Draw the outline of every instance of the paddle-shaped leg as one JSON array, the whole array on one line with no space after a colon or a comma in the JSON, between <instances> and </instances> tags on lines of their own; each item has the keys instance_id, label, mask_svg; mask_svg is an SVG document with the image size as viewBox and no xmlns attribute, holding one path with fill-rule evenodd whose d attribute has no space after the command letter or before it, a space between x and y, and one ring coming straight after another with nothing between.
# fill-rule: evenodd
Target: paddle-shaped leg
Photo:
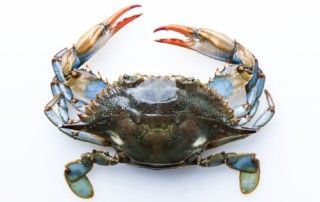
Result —
<instances>
[{"instance_id":1,"label":"paddle-shaped leg","mask_svg":"<svg viewBox=\"0 0 320 202\"><path fill-rule=\"evenodd\" d=\"M246 154L226 153L222 152L222 153L209 156L205 158L198 161L198 165L205 167L213 167L225 164L229 167L240 171L240 188L242 193L247 194L252 192L257 186L259 182L260 170L259 164L259 160L255 158L255 154Z\"/></svg>"},{"instance_id":2,"label":"paddle-shaped leg","mask_svg":"<svg viewBox=\"0 0 320 202\"><path fill-rule=\"evenodd\" d=\"M78 160L71 162L66 165L65 173L65 177L68 184L71 190L78 196L82 198L91 198L94 194L93 188L90 181L86 175L92 168L94 164L109 166L117 164L119 162L119 158L117 154L112 157L107 152L92 150L94 151L90 153L86 153L82 155L80 160Z\"/></svg>"}]
</instances>

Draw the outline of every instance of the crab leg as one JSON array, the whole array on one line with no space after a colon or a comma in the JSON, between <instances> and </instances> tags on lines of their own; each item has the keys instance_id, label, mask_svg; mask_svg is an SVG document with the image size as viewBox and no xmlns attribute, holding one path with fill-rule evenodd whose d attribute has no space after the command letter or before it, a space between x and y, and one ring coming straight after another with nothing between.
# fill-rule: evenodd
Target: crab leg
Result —
<instances>
[{"instance_id":1,"label":"crab leg","mask_svg":"<svg viewBox=\"0 0 320 202\"><path fill-rule=\"evenodd\" d=\"M106 153L102 151L96 151L94 150L90 153L86 153L81 155L81 159L73 162L68 163L65 167L66 167L65 172L65 177L68 184L71 190L78 196L82 198L89 198L93 197L94 193L93 188L86 174L92 169L94 163L100 165L108 166L115 165L119 162L119 157L117 154L113 157Z\"/></svg>"},{"instance_id":2,"label":"crab leg","mask_svg":"<svg viewBox=\"0 0 320 202\"><path fill-rule=\"evenodd\" d=\"M62 94L58 94L47 104L44 111L49 120L56 126L58 126L61 131L70 137L79 140L92 143L95 144L105 146L110 146L110 144L106 139L93 134L87 132L83 132L76 130L65 128L61 128L61 126L67 123L71 124L73 122L68 119L68 114L64 107L60 107L62 106L61 102L63 102L64 98ZM87 115L83 114L79 114L80 117L84 117Z\"/></svg>"},{"instance_id":3,"label":"crab leg","mask_svg":"<svg viewBox=\"0 0 320 202\"><path fill-rule=\"evenodd\" d=\"M198 161L198 164L203 167L213 167L225 164L229 167L240 171L240 189L242 193L247 194L251 193L257 186L259 182L260 170L259 164L259 160L255 158L255 154L246 154L226 153L222 152L222 153L209 156L205 158Z\"/></svg>"},{"instance_id":4,"label":"crab leg","mask_svg":"<svg viewBox=\"0 0 320 202\"><path fill-rule=\"evenodd\" d=\"M264 87L265 80L265 76L262 71L262 70L257 67L256 67L254 72L252 78L246 86L246 103L238 106L234 107L235 112L234 116L237 117L241 117L250 114L250 117L253 117L259 104L258 98L259 99L263 91Z\"/></svg>"},{"instance_id":5,"label":"crab leg","mask_svg":"<svg viewBox=\"0 0 320 202\"><path fill-rule=\"evenodd\" d=\"M66 48L57 53L52 60L52 66L56 76L51 83L51 88L53 96L57 96L58 94L62 94L62 96L57 103L60 113L59 117L65 122L69 122L68 107L67 103L69 103L77 110L84 113L87 107L88 109L90 100L94 99L96 95L101 93L109 85L108 81L103 81L100 75L96 76L92 72L88 66L83 70L77 69L96 53L99 49L105 45L108 40L124 26L141 15L141 14L134 15L117 22L122 15L133 8L140 7L140 5L133 5L124 8L114 14L100 23L94 26L83 35L80 38L76 44L72 48L68 49Z\"/></svg>"},{"instance_id":6,"label":"crab leg","mask_svg":"<svg viewBox=\"0 0 320 202\"><path fill-rule=\"evenodd\" d=\"M272 118L275 113L275 107L274 103L270 94L267 90L265 90L266 98L267 98L268 106L267 110L261 115L255 123L254 122L253 128L259 129L261 128L269 122Z\"/></svg>"},{"instance_id":7,"label":"crab leg","mask_svg":"<svg viewBox=\"0 0 320 202\"><path fill-rule=\"evenodd\" d=\"M67 78L75 72L73 71L77 69L96 53L99 49L103 47L109 39L123 27L130 22L142 15L143 14L138 14L124 19L116 24L116 22L123 14L132 9L141 6L139 5L133 5L124 8L114 14L99 24L96 25L90 29L84 34L80 38L76 44L70 49L65 48L59 52L53 57L52 62L53 69L56 75L57 80L62 84L65 84ZM72 98L72 95L68 96Z\"/></svg>"},{"instance_id":8,"label":"crab leg","mask_svg":"<svg viewBox=\"0 0 320 202\"><path fill-rule=\"evenodd\" d=\"M242 105L235 107L234 113L234 117L233 121L234 125L239 126L241 126L249 122L251 119L255 114L258 108L259 102L257 99L252 107L247 104ZM273 102L272 98L270 94L266 89L265 92L266 98L268 102L268 107L266 111L261 115L255 123L254 122L253 128L258 129L262 128L265 125L270 121L275 113L275 106Z\"/></svg>"},{"instance_id":9,"label":"crab leg","mask_svg":"<svg viewBox=\"0 0 320 202\"><path fill-rule=\"evenodd\" d=\"M237 42L232 40L224 34L212 30L201 28L197 28L179 25L167 25L158 28L153 32L157 32L161 30L172 31L182 34L186 37L186 40L176 39L157 39L156 42L167 43L187 48L198 52L212 58L229 63L222 71L216 71L216 78L208 82L208 89L212 88L221 96L225 98L229 98L238 92L251 81L255 67L256 60L251 52Z\"/></svg>"},{"instance_id":10,"label":"crab leg","mask_svg":"<svg viewBox=\"0 0 320 202\"><path fill-rule=\"evenodd\" d=\"M116 13L90 29L84 34L83 34L74 46L70 49L65 48L56 54L52 60L52 65L55 73L58 79L61 83L65 83L65 78L72 73L72 71L78 68L89 59L101 48L105 45L108 40L123 27L130 22L142 15L143 14L138 14L124 19L116 24L116 22L123 14L132 9L138 7L142 7L139 5L133 5L124 8L117 12Z\"/></svg>"},{"instance_id":11,"label":"crab leg","mask_svg":"<svg viewBox=\"0 0 320 202\"><path fill-rule=\"evenodd\" d=\"M130 10L134 8L141 7L140 5L134 5L123 8L99 24L96 25L89 30L82 36L80 38L74 47L75 50L80 59L81 63L82 64L87 61L90 57L102 47L104 46L109 39L123 27L130 22L142 15L143 14L138 14L124 19L116 24L116 21L125 13Z\"/></svg>"},{"instance_id":12,"label":"crab leg","mask_svg":"<svg viewBox=\"0 0 320 202\"><path fill-rule=\"evenodd\" d=\"M265 81L265 77L262 71L259 67L257 59L245 48L240 44L221 33L209 29L199 28L199 29L187 26L175 25L167 25L158 28L153 32L157 32L163 30L177 32L184 35L186 39L185 40L179 39L157 39L156 42L167 43L187 48L193 50L210 57L227 63L222 71L216 70L214 78L209 80L208 85L208 90L212 89L214 91L220 96L226 99L230 98L244 87L246 88L246 103L233 108L234 110L235 124L241 126L248 122L255 114L258 108L259 104L258 100L262 93ZM272 117L270 112L269 116Z\"/></svg>"},{"instance_id":13,"label":"crab leg","mask_svg":"<svg viewBox=\"0 0 320 202\"><path fill-rule=\"evenodd\" d=\"M62 125L64 122L62 117L60 113L61 107L57 104L63 99L62 94L58 94L47 104L44 111L49 120L56 126Z\"/></svg>"}]
</instances>

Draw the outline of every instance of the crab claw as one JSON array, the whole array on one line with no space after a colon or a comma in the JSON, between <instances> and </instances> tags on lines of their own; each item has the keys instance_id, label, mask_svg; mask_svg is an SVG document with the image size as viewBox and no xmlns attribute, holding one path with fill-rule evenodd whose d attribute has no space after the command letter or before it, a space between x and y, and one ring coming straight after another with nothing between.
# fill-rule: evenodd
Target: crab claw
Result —
<instances>
[{"instance_id":1,"label":"crab claw","mask_svg":"<svg viewBox=\"0 0 320 202\"><path fill-rule=\"evenodd\" d=\"M141 5L133 5L124 8L120 10L99 24L98 24L93 27L80 37L79 41L73 46L81 62L82 63L86 62L89 58L103 46L104 46L109 39L118 31L127 24L142 15L142 13L134 15L130 17L125 18L117 23L116 22L123 14L132 9L137 7L141 7Z\"/></svg>"},{"instance_id":2,"label":"crab claw","mask_svg":"<svg viewBox=\"0 0 320 202\"><path fill-rule=\"evenodd\" d=\"M246 49L241 45L223 34L212 30L201 28L195 28L187 26L177 25L167 25L158 28L153 31L156 32L163 30L168 31L174 31L184 35L186 39L176 39L172 38L168 39L160 39L154 40L158 42L171 44L183 47L194 50L209 57L225 62L238 63L244 64L245 66L252 67L254 62L253 55Z\"/></svg>"}]
</instances>

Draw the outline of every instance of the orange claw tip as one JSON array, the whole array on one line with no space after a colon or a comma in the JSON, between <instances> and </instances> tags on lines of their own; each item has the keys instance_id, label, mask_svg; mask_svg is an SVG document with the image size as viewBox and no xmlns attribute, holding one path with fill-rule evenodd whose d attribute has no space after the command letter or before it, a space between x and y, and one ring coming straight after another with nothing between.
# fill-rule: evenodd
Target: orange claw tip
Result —
<instances>
[{"instance_id":1,"label":"orange claw tip","mask_svg":"<svg viewBox=\"0 0 320 202\"><path fill-rule=\"evenodd\" d=\"M166 41L169 41L165 39L156 39L154 40L155 42L166 43Z\"/></svg>"},{"instance_id":2,"label":"orange claw tip","mask_svg":"<svg viewBox=\"0 0 320 202\"><path fill-rule=\"evenodd\" d=\"M125 13L132 9L137 7L141 7L141 5L137 4L135 5L129 6L122 9L117 12L108 18L103 21L102 24L106 25L108 24L112 25L117 20ZM138 17L142 14L137 14L139 15L135 15Z\"/></svg>"},{"instance_id":3,"label":"orange claw tip","mask_svg":"<svg viewBox=\"0 0 320 202\"><path fill-rule=\"evenodd\" d=\"M141 7L141 5L138 4L130 6L124 8L120 10L110 17L101 23L104 25L107 25L111 27L110 30L111 33L114 34L127 24L132 21L141 16L142 14L143 13L138 14L128 17L125 18L120 21L115 25L114 24L123 14L132 9L137 7ZM113 25L115 26L112 26Z\"/></svg>"},{"instance_id":4,"label":"orange claw tip","mask_svg":"<svg viewBox=\"0 0 320 202\"><path fill-rule=\"evenodd\" d=\"M142 13L141 13L139 14L138 14L125 18L121 21L120 21L115 25L114 29L117 31L123 27L130 22L134 20L142 15Z\"/></svg>"},{"instance_id":5,"label":"orange claw tip","mask_svg":"<svg viewBox=\"0 0 320 202\"><path fill-rule=\"evenodd\" d=\"M130 8L131 9L138 7L143 7L139 4L134 4L136 5L131 5Z\"/></svg>"},{"instance_id":6,"label":"orange claw tip","mask_svg":"<svg viewBox=\"0 0 320 202\"><path fill-rule=\"evenodd\" d=\"M164 26L162 26L157 28L153 31L154 33L162 30L168 31L166 30L168 29Z\"/></svg>"}]
</instances>

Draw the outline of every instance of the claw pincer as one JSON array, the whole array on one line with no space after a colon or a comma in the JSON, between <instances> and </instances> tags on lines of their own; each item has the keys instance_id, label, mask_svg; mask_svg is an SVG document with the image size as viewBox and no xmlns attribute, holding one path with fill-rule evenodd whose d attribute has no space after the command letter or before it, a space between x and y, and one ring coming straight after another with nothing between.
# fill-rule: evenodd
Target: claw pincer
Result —
<instances>
[{"instance_id":1,"label":"claw pincer","mask_svg":"<svg viewBox=\"0 0 320 202\"><path fill-rule=\"evenodd\" d=\"M124 26L142 14L137 14L119 21L120 16L130 10L141 6L134 5L123 8L107 19L89 29L70 49L66 48L57 53L52 60L52 64L55 75L51 83L51 90L54 97L46 106L44 111L49 120L61 131L70 137L79 140L106 147L113 147L116 152L112 157L108 152L94 150L82 155L80 159L69 163L65 166L65 178L71 190L78 196L82 198L90 198L95 193L87 175L95 164L106 166L111 166L123 163L153 169L160 169L193 165L198 165L204 167L213 167L221 165L225 165L240 172L240 189L243 194L251 193L258 186L260 173L260 164L254 153L237 154L224 152L202 158L201 154L205 151L235 141L245 138L256 132L268 123L275 113L275 106L269 92L265 90L268 106L267 110L253 123L252 127L243 127L256 113L259 106L259 99L264 89L265 77L254 55L239 43L220 33L212 30L178 25L170 25L159 27L154 31L168 30L178 32L185 36L187 40L175 39L157 39L158 42L167 43L191 49L210 57L227 63L222 71L216 70L214 78L204 83L197 79L178 75L157 76L136 74L131 76L126 74L111 84L107 80L103 80L100 72L96 76L88 65L82 65L87 61L101 48L105 45L110 38ZM231 108L227 100L244 88L246 89L246 99L243 104ZM78 113L78 119L72 119L70 113L70 107Z\"/></svg>"},{"instance_id":2,"label":"claw pincer","mask_svg":"<svg viewBox=\"0 0 320 202\"><path fill-rule=\"evenodd\" d=\"M242 89L251 80L254 70L255 58L249 51L240 44L221 33L212 30L201 28L195 28L187 26L175 25L168 25L157 28L154 32L157 32L161 30L174 31L184 35L187 39L186 40L172 39L158 39L157 42L167 43L187 48L198 52L207 56L227 63L223 71L216 71L216 78L208 82L208 89L212 87L221 96L228 98L232 96Z\"/></svg>"},{"instance_id":3,"label":"claw pincer","mask_svg":"<svg viewBox=\"0 0 320 202\"><path fill-rule=\"evenodd\" d=\"M209 91L211 89L225 99L230 98L239 92L241 89L246 88L246 103L234 107L234 117L238 117L233 121L238 125L243 125L249 121L255 113L259 104L258 100L262 93L264 88L265 77L261 69L259 68L258 61L251 52L246 49L246 48L236 41L219 32L213 30L202 28L196 28L188 26L176 25L167 25L155 29L154 33L162 30L167 31L173 31L182 34L186 37L186 40L176 39L157 39L156 42L166 43L183 47L193 50L212 58L225 62L227 63L221 72L218 68L213 79L208 80L207 87ZM270 99L272 98L266 94Z\"/></svg>"},{"instance_id":4,"label":"claw pincer","mask_svg":"<svg viewBox=\"0 0 320 202\"><path fill-rule=\"evenodd\" d=\"M85 70L78 68L95 54L100 48L104 46L109 39L123 27L143 14L137 14L119 21L119 18L128 11L141 6L139 5L132 5L122 9L100 23L94 26L81 36L79 40L70 49L66 48L57 53L52 60L52 65L56 76L54 78L51 84L51 88L53 96L57 96L60 92L63 96L57 102L55 107L60 111L60 116L64 117L64 121L69 121L67 102L73 105L77 109L79 109L83 112L88 105L88 101L93 98L109 85L108 81L103 81L101 77L94 75L89 68ZM75 99L75 97L79 97L82 99ZM53 116L52 119L56 119Z\"/></svg>"}]
</instances>

